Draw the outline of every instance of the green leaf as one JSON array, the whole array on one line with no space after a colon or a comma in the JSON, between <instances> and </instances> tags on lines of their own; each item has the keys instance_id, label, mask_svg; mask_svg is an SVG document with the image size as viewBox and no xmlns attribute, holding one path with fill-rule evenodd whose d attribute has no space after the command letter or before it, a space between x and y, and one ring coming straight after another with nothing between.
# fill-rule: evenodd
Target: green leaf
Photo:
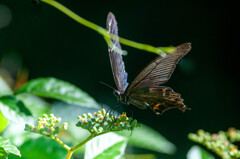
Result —
<instances>
[{"instance_id":1,"label":"green leaf","mask_svg":"<svg viewBox=\"0 0 240 159\"><path fill-rule=\"evenodd\" d=\"M9 95L13 94L12 93L12 90L11 89L8 85L3 79L0 75L0 96Z\"/></svg>"},{"instance_id":2,"label":"green leaf","mask_svg":"<svg viewBox=\"0 0 240 159\"><path fill-rule=\"evenodd\" d=\"M45 137L41 137L37 139L33 139L29 141L28 141L21 146L20 149L22 155L22 159L65 159L67 155L67 150L65 149L55 141L51 139Z\"/></svg>"},{"instance_id":3,"label":"green leaf","mask_svg":"<svg viewBox=\"0 0 240 159\"><path fill-rule=\"evenodd\" d=\"M0 97L0 110L5 118L14 122L18 122L24 120L23 118L31 115L30 111L26 108L22 102L15 97L13 96L2 96L4 97Z\"/></svg>"},{"instance_id":4,"label":"green leaf","mask_svg":"<svg viewBox=\"0 0 240 159\"><path fill-rule=\"evenodd\" d=\"M20 94L16 96L18 97L17 98L21 100L28 109L30 110L34 117L39 117L43 115L41 114L51 114L49 113L50 111L51 105L41 98L34 95L28 94Z\"/></svg>"},{"instance_id":5,"label":"green leaf","mask_svg":"<svg viewBox=\"0 0 240 159\"><path fill-rule=\"evenodd\" d=\"M17 148L17 147L11 144L8 139L0 137L0 158L3 159L4 159L5 156L6 158L7 159L7 155L9 154L13 154L16 155L21 156L20 152Z\"/></svg>"},{"instance_id":6,"label":"green leaf","mask_svg":"<svg viewBox=\"0 0 240 159\"><path fill-rule=\"evenodd\" d=\"M15 94L19 94L26 93L32 94L43 97L52 98L64 101L71 104L79 105L85 107L98 108L99 106L95 100L86 93L77 87L69 83L52 77L47 77L49 78L40 78L32 80L27 83L16 91Z\"/></svg>"},{"instance_id":7,"label":"green leaf","mask_svg":"<svg viewBox=\"0 0 240 159\"><path fill-rule=\"evenodd\" d=\"M7 129L4 130L2 134L2 137L7 138L11 141L12 144L17 145L21 145L25 142L29 140L31 140L39 136L39 135L32 133L30 133L24 130L25 124L27 123L34 124L36 121L37 120L31 117L25 118L24 116L24 120L20 120L17 122L12 122L8 124Z\"/></svg>"},{"instance_id":8,"label":"green leaf","mask_svg":"<svg viewBox=\"0 0 240 159\"><path fill-rule=\"evenodd\" d=\"M0 158L3 159L7 159L7 154L5 150L1 147L0 148Z\"/></svg>"},{"instance_id":9,"label":"green leaf","mask_svg":"<svg viewBox=\"0 0 240 159\"><path fill-rule=\"evenodd\" d=\"M8 119L5 118L5 115L4 117L1 111L0 112L0 124L1 122L0 127L0 133L5 129L8 123Z\"/></svg>"},{"instance_id":10,"label":"green leaf","mask_svg":"<svg viewBox=\"0 0 240 159\"><path fill-rule=\"evenodd\" d=\"M124 155L125 150L127 142L126 138L125 138L114 133L106 133L108 134L101 135L93 139L86 143L85 148L85 157L83 158L87 159L91 158L92 159L103 159L101 158L108 159L112 159L119 158Z\"/></svg>"},{"instance_id":11,"label":"green leaf","mask_svg":"<svg viewBox=\"0 0 240 159\"><path fill-rule=\"evenodd\" d=\"M187 159L214 159L214 157L212 155L202 148L196 145L194 145L194 147L193 145L189 151L188 151L187 155Z\"/></svg>"},{"instance_id":12,"label":"green leaf","mask_svg":"<svg viewBox=\"0 0 240 159\"><path fill-rule=\"evenodd\" d=\"M31 115L31 112L25 107L24 103L16 98L17 97L11 96L2 96L4 97L0 97L0 102L1 102L6 105L7 105L13 109L17 109L21 112L25 113L27 115Z\"/></svg>"},{"instance_id":13,"label":"green leaf","mask_svg":"<svg viewBox=\"0 0 240 159\"><path fill-rule=\"evenodd\" d=\"M156 159L156 156L152 154L125 154L124 157L124 159Z\"/></svg>"},{"instance_id":14,"label":"green leaf","mask_svg":"<svg viewBox=\"0 0 240 159\"><path fill-rule=\"evenodd\" d=\"M92 113L99 111L99 109L93 108L81 107L74 105L70 104L60 101L54 101L52 104L52 106L50 112L56 115L57 116L61 117L63 121L68 122L73 122L75 128L75 124L79 121L79 119L78 121L77 116L81 115L85 113L85 114ZM78 130L79 128L76 127ZM78 131L77 132L78 134Z\"/></svg>"},{"instance_id":15,"label":"green leaf","mask_svg":"<svg viewBox=\"0 0 240 159\"><path fill-rule=\"evenodd\" d=\"M144 125L142 127L134 129L132 133L132 135L131 136L129 131L127 131L117 132L117 134L127 137L129 139L128 142L130 145L158 152L168 154L174 154L176 150L176 147L159 133L151 128Z\"/></svg>"}]
</instances>

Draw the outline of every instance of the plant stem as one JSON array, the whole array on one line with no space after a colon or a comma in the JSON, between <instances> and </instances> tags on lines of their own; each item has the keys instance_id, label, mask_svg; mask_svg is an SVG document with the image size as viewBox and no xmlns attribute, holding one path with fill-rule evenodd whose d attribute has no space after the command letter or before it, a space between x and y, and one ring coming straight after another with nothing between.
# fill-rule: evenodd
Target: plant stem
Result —
<instances>
[{"instance_id":1,"label":"plant stem","mask_svg":"<svg viewBox=\"0 0 240 159\"><path fill-rule=\"evenodd\" d=\"M67 15L71 18L83 25L96 31L103 35L107 35L108 34L106 30L99 26L79 16L61 4L54 0L40 0L54 7Z\"/></svg>"},{"instance_id":2,"label":"plant stem","mask_svg":"<svg viewBox=\"0 0 240 159\"><path fill-rule=\"evenodd\" d=\"M59 138L55 137L54 140L64 147L66 149L69 151L72 149L67 145L62 142Z\"/></svg>"},{"instance_id":3,"label":"plant stem","mask_svg":"<svg viewBox=\"0 0 240 159\"><path fill-rule=\"evenodd\" d=\"M90 136L77 145L71 148L71 151L74 151L86 143L90 140L96 136L92 134Z\"/></svg>"},{"instance_id":4,"label":"plant stem","mask_svg":"<svg viewBox=\"0 0 240 159\"><path fill-rule=\"evenodd\" d=\"M45 137L51 138L57 142L61 145L67 150L69 151L71 148L67 145L62 142L59 138L55 136L56 137L51 137L50 135L42 134L40 135L45 136L47 136ZM34 133L39 134L33 131L30 132Z\"/></svg>"},{"instance_id":5,"label":"plant stem","mask_svg":"<svg viewBox=\"0 0 240 159\"><path fill-rule=\"evenodd\" d=\"M73 151L69 150L67 155L66 159L70 159L73 153Z\"/></svg>"},{"instance_id":6,"label":"plant stem","mask_svg":"<svg viewBox=\"0 0 240 159\"><path fill-rule=\"evenodd\" d=\"M66 159L70 159L73 153L73 152L86 143L95 137L105 134L111 132L115 131L113 130L111 131L109 131L98 134L92 134L87 138L77 145L68 150L68 153Z\"/></svg>"},{"instance_id":7,"label":"plant stem","mask_svg":"<svg viewBox=\"0 0 240 159\"><path fill-rule=\"evenodd\" d=\"M90 136L77 145L73 147L68 151L68 155L67 155L66 159L70 159L74 151L86 143L90 140L95 137L94 134L91 134Z\"/></svg>"},{"instance_id":8,"label":"plant stem","mask_svg":"<svg viewBox=\"0 0 240 159\"><path fill-rule=\"evenodd\" d=\"M111 38L110 37L114 39L114 36L116 39L116 36L112 34L109 34L108 31L101 27L79 16L61 4L54 0L40 0L54 7L64 13L71 18L81 24L85 26L94 30L100 34L104 36L105 39L109 46L109 41L106 40L106 36L107 38ZM160 54L164 52L162 49L164 49L164 47L160 48L161 47L157 47L151 46L153 45L139 43L129 40L119 37L119 42L125 45L150 52L157 53L155 54ZM170 53L174 52L176 48L172 47L166 47L168 51L166 52Z\"/></svg>"}]
</instances>

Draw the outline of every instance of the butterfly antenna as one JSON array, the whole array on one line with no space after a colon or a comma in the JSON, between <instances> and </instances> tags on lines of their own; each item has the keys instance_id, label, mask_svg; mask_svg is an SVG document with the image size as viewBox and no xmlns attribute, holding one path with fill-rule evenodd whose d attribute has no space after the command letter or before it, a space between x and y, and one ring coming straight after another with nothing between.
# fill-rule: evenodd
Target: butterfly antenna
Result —
<instances>
[{"instance_id":1,"label":"butterfly antenna","mask_svg":"<svg viewBox=\"0 0 240 159\"><path fill-rule=\"evenodd\" d=\"M115 88L103 82L100 81L98 82L109 87L110 88L114 89L112 90L117 90Z\"/></svg>"}]
</instances>

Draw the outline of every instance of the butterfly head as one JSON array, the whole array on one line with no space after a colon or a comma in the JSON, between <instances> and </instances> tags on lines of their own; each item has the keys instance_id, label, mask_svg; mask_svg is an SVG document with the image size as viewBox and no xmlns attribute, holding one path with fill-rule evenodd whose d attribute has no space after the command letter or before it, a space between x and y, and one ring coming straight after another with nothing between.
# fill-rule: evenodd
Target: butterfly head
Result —
<instances>
[{"instance_id":1,"label":"butterfly head","mask_svg":"<svg viewBox=\"0 0 240 159\"><path fill-rule=\"evenodd\" d=\"M129 102L129 97L123 93L119 92L121 91L116 90L115 89L113 93L117 98L118 102L120 102L126 105L127 105L131 104Z\"/></svg>"},{"instance_id":2,"label":"butterfly head","mask_svg":"<svg viewBox=\"0 0 240 159\"><path fill-rule=\"evenodd\" d=\"M116 96L119 102L121 99L121 95L120 91L116 90L115 89L113 93L114 95L115 96Z\"/></svg>"}]
</instances>

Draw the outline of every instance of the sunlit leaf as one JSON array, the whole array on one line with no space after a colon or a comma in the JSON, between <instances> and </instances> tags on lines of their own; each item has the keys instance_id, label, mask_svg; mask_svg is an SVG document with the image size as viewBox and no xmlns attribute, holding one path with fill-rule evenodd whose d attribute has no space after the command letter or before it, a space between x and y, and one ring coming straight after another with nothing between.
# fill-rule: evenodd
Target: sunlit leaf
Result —
<instances>
[{"instance_id":1,"label":"sunlit leaf","mask_svg":"<svg viewBox=\"0 0 240 159\"><path fill-rule=\"evenodd\" d=\"M11 143L17 146L19 146L23 144L25 142L34 138L39 137L39 135L32 133L30 133L24 130L25 124L28 123L33 124L37 121L34 118L30 117L25 118L25 116L23 119L16 122L12 122L8 124L7 129L4 130L2 134L2 137L7 138L11 141Z\"/></svg>"},{"instance_id":2,"label":"sunlit leaf","mask_svg":"<svg viewBox=\"0 0 240 159\"><path fill-rule=\"evenodd\" d=\"M22 102L13 96L2 96L4 97L0 97L0 110L5 118L14 122L18 122L22 121L24 117L32 115L31 114L31 112L26 108Z\"/></svg>"},{"instance_id":3,"label":"sunlit leaf","mask_svg":"<svg viewBox=\"0 0 240 159\"><path fill-rule=\"evenodd\" d=\"M127 137L129 139L128 142L130 145L158 152L162 153L171 154L175 153L176 149L175 145L174 145L165 138L158 132L151 128L144 125L143 126L134 130L133 131L131 136L129 131L127 131L117 132L117 134Z\"/></svg>"},{"instance_id":4,"label":"sunlit leaf","mask_svg":"<svg viewBox=\"0 0 240 159\"><path fill-rule=\"evenodd\" d=\"M0 97L0 102L6 105L7 105L13 109L14 109L23 113L26 115L31 115L31 113L25 106L23 102L19 100L14 96L2 96L4 97Z\"/></svg>"},{"instance_id":5,"label":"sunlit leaf","mask_svg":"<svg viewBox=\"0 0 240 159\"><path fill-rule=\"evenodd\" d=\"M16 91L15 94L19 94L26 93L32 94L43 97L52 98L64 101L73 104L85 107L98 107L98 105L96 101L85 92L80 89L72 84L69 83L55 78L49 77L47 78L40 78L32 80L27 83Z\"/></svg>"},{"instance_id":6,"label":"sunlit leaf","mask_svg":"<svg viewBox=\"0 0 240 159\"><path fill-rule=\"evenodd\" d=\"M72 104L70 104L60 101L56 101L52 103L52 105L51 112L58 116L60 116L65 122L69 122L72 121L76 123L77 122L78 122L77 116L82 115L84 113L93 113L99 110L101 110L100 109L84 107L80 107L76 105Z\"/></svg>"},{"instance_id":7,"label":"sunlit leaf","mask_svg":"<svg viewBox=\"0 0 240 159\"><path fill-rule=\"evenodd\" d=\"M126 146L127 142L126 138L125 138L114 133L108 133L103 135L102 135L95 138L86 143L85 148L85 155L84 159L116 159L121 158L125 151Z\"/></svg>"},{"instance_id":8,"label":"sunlit leaf","mask_svg":"<svg viewBox=\"0 0 240 159\"><path fill-rule=\"evenodd\" d=\"M76 123L80 120L76 117L85 113L85 114L97 112L99 109L93 108L81 107L71 104L66 103L61 101L56 101L52 103L52 106L50 112L57 116L61 117L62 121L65 122L69 123L69 125L66 133L69 133L66 135L60 137L65 141L74 145L80 144L79 143L79 141L81 141L88 137L90 134L87 130L77 127L76 128ZM81 152L83 155L85 147L84 149L84 146L81 146L78 150L77 148L77 152L74 152L74 155Z\"/></svg>"},{"instance_id":9,"label":"sunlit leaf","mask_svg":"<svg viewBox=\"0 0 240 159\"><path fill-rule=\"evenodd\" d=\"M0 158L3 159L7 159L7 154L5 150L1 147L0 148Z\"/></svg>"},{"instance_id":10,"label":"sunlit leaf","mask_svg":"<svg viewBox=\"0 0 240 159\"><path fill-rule=\"evenodd\" d=\"M8 123L8 119L6 119L4 115L3 115L1 111L0 112L0 133L5 129Z\"/></svg>"},{"instance_id":11,"label":"sunlit leaf","mask_svg":"<svg viewBox=\"0 0 240 159\"><path fill-rule=\"evenodd\" d=\"M67 150L65 149L55 141L51 139L45 137L41 137L37 139L33 139L29 141L28 141L21 146L20 149L22 155L22 159L65 159L67 155Z\"/></svg>"},{"instance_id":12,"label":"sunlit leaf","mask_svg":"<svg viewBox=\"0 0 240 159\"><path fill-rule=\"evenodd\" d=\"M24 104L31 112L34 115L32 116L39 117L43 115L41 114L48 114L50 110L50 104L46 102L46 101L39 97L34 95L28 94L20 94L16 96L18 97L17 98L21 100Z\"/></svg>"},{"instance_id":13,"label":"sunlit leaf","mask_svg":"<svg viewBox=\"0 0 240 159\"><path fill-rule=\"evenodd\" d=\"M124 159L156 159L156 157L152 154L125 154L124 157Z\"/></svg>"},{"instance_id":14,"label":"sunlit leaf","mask_svg":"<svg viewBox=\"0 0 240 159\"><path fill-rule=\"evenodd\" d=\"M11 144L8 139L0 137L0 158L3 159L4 159L4 155L5 157L9 154L13 154L16 155L21 156L20 152L17 148L17 147Z\"/></svg>"},{"instance_id":15,"label":"sunlit leaf","mask_svg":"<svg viewBox=\"0 0 240 159\"><path fill-rule=\"evenodd\" d=\"M8 85L3 79L0 75L0 96L7 95L11 95L12 94L12 90L11 89Z\"/></svg>"},{"instance_id":16,"label":"sunlit leaf","mask_svg":"<svg viewBox=\"0 0 240 159\"><path fill-rule=\"evenodd\" d=\"M202 148L198 146L194 145L194 147L193 145L189 151L188 151L187 155L187 159L214 159L214 157L212 155Z\"/></svg>"}]
</instances>

